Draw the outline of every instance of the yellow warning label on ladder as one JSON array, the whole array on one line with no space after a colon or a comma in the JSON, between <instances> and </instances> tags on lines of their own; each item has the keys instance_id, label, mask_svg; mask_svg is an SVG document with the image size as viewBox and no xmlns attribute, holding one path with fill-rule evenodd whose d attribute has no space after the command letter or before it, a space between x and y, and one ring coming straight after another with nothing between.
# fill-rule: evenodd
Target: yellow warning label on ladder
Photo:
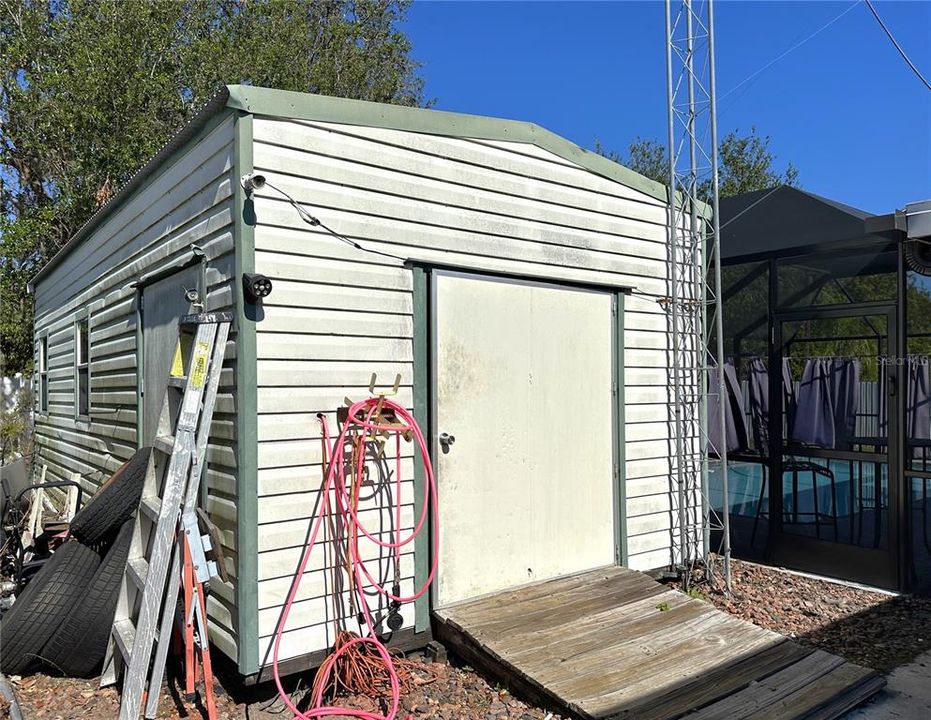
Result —
<instances>
[{"instance_id":1,"label":"yellow warning label on ladder","mask_svg":"<svg viewBox=\"0 0 931 720\"><path fill-rule=\"evenodd\" d=\"M200 388L204 386L206 378L206 374L210 351L210 345L205 342L198 342L194 350L191 366L190 384L195 388Z\"/></svg>"},{"instance_id":2,"label":"yellow warning label on ladder","mask_svg":"<svg viewBox=\"0 0 931 720\"><path fill-rule=\"evenodd\" d=\"M180 338L177 343L175 352L171 367L170 374L171 377L184 377L183 356Z\"/></svg>"}]
</instances>

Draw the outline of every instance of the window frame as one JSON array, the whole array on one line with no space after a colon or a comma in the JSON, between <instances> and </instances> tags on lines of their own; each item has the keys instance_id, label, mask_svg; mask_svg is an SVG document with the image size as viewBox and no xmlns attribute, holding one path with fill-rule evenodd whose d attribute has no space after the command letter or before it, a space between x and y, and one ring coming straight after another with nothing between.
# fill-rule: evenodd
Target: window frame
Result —
<instances>
[{"instance_id":1,"label":"window frame","mask_svg":"<svg viewBox=\"0 0 931 720\"><path fill-rule=\"evenodd\" d=\"M90 382L91 378L90 365L91 350L90 329L90 312L88 308L84 313L80 313L76 316L73 335L74 343L73 353L74 389L74 414L75 420L89 420L91 412L91 399ZM86 376L86 398L83 397L81 381L82 374ZM83 326L84 341L82 349L82 328ZM82 413L82 400L85 400L85 406Z\"/></svg>"},{"instance_id":2,"label":"window frame","mask_svg":"<svg viewBox=\"0 0 931 720\"><path fill-rule=\"evenodd\" d=\"M39 335L37 343L37 370L36 374L38 387L36 397L37 411L39 415L49 415L49 409L48 366L49 354L49 336L46 330Z\"/></svg>"}]
</instances>

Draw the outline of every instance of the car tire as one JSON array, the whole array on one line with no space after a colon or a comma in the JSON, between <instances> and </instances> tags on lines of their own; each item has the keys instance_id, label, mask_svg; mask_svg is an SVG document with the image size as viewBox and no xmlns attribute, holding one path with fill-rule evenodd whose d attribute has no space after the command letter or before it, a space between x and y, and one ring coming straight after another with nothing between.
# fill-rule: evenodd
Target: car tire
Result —
<instances>
[{"instance_id":1,"label":"car tire","mask_svg":"<svg viewBox=\"0 0 931 720\"><path fill-rule=\"evenodd\" d=\"M70 525L70 534L84 544L98 548L109 543L126 521L133 517L139 505L152 451L151 447L141 448L98 489L92 498L73 518Z\"/></svg>"},{"instance_id":2,"label":"car tire","mask_svg":"<svg viewBox=\"0 0 931 720\"><path fill-rule=\"evenodd\" d=\"M41 654L42 661L51 668L68 677L92 677L96 675L104 658L111 631L116 606L133 535L134 521L129 519L123 525L87 587L85 594L63 621L46 645Z\"/></svg>"},{"instance_id":3,"label":"car tire","mask_svg":"<svg viewBox=\"0 0 931 720\"><path fill-rule=\"evenodd\" d=\"M93 576L100 564L100 557L94 550L78 542L67 542L59 548L32 579L3 618L0 634L0 670L7 674L21 674L36 665L45 645L86 592L88 579Z\"/></svg>"}]
</instances>

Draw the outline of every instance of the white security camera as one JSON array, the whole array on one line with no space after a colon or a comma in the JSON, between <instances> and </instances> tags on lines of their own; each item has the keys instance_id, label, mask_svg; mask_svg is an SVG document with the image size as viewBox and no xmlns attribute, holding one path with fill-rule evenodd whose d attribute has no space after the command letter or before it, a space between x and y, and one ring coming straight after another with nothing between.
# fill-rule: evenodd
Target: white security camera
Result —
<instances>
[{"instance_id":1,"label":"white security camera","mask_svg":"<svg viewBox=\"0 0 931 720\"><path fill-rule=\"evenodd\" d=\"M242 176L240 181L241 185L247 194L251 195L255 190L260 189L266 184L266 178L263 174L252 172L254 173L248 173Z\"/></svg>"}]
</instances>

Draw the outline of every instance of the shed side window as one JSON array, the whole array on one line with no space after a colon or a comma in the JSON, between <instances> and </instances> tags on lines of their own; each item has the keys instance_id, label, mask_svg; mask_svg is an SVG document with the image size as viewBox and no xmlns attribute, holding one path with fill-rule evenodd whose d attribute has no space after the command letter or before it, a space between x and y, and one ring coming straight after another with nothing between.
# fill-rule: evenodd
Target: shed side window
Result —
<instances>
[{"instance_id":1,"label":"shed side window","mask_svg":"<svg viewBox=\"0 0 931 720\"><path fill-rule=\"evenodd\" d=\"M39 413L48 413L48 336L46 335L40 338L38 345L38 385Z\"/></svg>"},{"instance_id":2,"label":"shed side window","mask_svg":"<svg viewBox=\"0 0 931 720\"><path fill-rule=\"evenodd\" d=\"M89 415L90 399L89 368L89 327L87 318L83 318L75 324L75 366L76 414L80 417L85 417Z\"/></svg>"}]
</instances>

